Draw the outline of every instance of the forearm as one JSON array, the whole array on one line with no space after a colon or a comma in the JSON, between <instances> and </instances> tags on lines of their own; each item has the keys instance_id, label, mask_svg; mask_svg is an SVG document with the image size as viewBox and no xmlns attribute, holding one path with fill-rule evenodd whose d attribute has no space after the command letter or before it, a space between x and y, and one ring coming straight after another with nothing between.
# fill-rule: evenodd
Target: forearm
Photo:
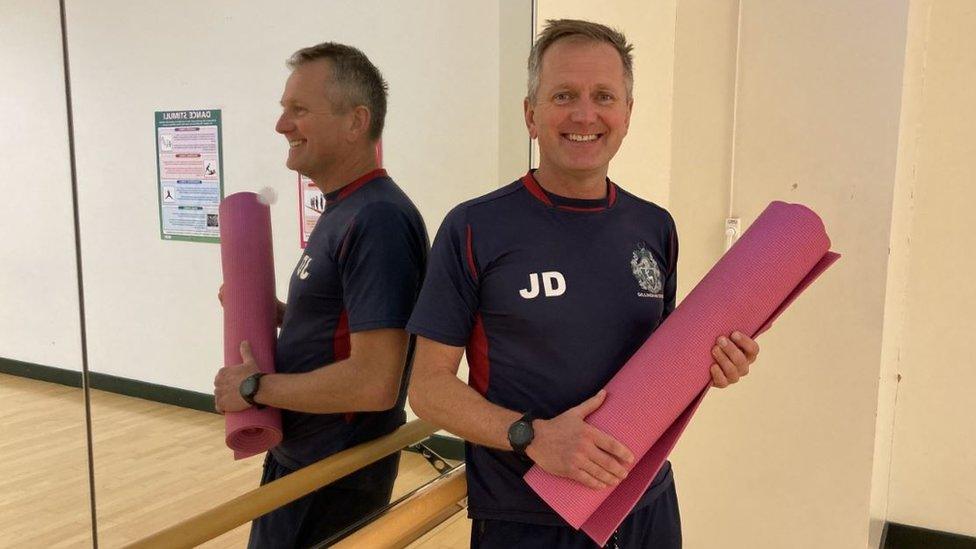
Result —
<instances>
[{"instance_id":1,"label":"forearm","mask_svg":"<svg viewBox=\"0 0 976 549\"><path fill-rule=\"evenodd\" d=\"M297 374L270 374L263 377L255 401L263 405L295 411L318 414L375 411L386 410L393 406L399 391L400 375L387 375L385 379L378 379L371 375L376 373L358 364L354 355L348 359L318 368L310 372Z\"/></svg>"},{"instance_id":2,"label":"forearm","mask_svg":"<svg viewBox=\"0 0 976 549\"><path fill-rule=\"evenodd\" d=\"M509 426L521 417L523 412L510 410L491 403L475 390L453 375L446 373L420 378L414 376L411 388L411 405L415 413L422 418L464 439L476 444L506 450L511 449L507 436Z\"/></svg>"}]
</instances>

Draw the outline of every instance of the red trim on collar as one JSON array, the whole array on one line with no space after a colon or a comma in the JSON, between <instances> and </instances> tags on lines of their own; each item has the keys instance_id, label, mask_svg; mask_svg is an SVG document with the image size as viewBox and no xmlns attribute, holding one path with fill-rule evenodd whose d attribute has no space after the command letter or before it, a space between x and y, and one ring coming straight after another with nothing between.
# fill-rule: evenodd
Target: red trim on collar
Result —
<instances>
[{"instance_id":1,"label":"red trim on collar","mask_svg":"<svg viewBox=\"0 0 976 549\"><path fill-rule=\"evenodd\" d=\"M554 205L548 196L535 179L531 171L522 177L523 186L536 198L547 205L552 206Z\"/></svg>"},{"instance_id":2,"label":"red trim on collar","mask_svg":"<svg viewBox=\"0 0 976 549\"><path fill-rule=\"evenodd\" d=\"M574 207L554 204L546 192L537 181L534 177L532 171L529 171L521 180L526 189L536 198L548 206L557 208L568 211L587 212L600 211L611 207L615 204L617 197L617 192L616 185L607 178L608 190L608 195L607 206L588 208Z\"/></svg>"},{"instance_id":3,"label":"red trim on collar","mask_svg":"<svg viewBox=\"0 0 976 549\"><path fill-rule=\"evenodd\" d=\"M341 189L335 200L338 201L347 197L353 193L369 181L378 177L383 177L387 176L386 169L379 168L371 171L361 176Z\"/></svg>"}]
</instances>

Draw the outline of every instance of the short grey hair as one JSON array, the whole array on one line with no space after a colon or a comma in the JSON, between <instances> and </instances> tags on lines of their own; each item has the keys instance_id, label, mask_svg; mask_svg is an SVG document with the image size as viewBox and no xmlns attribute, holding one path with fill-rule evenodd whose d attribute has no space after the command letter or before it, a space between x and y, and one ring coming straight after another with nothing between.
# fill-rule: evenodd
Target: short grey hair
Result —
<instances>
[{"instance_id":1,"label":"short grey hair","mask_svg":"<svg viewBox=\"0 0 976 549\"><path fill-rule=\"evenodd\" d=\"M576 39L586 41L607 43L614 47L620 56L623 65L625 82L628 100L633 98L633 45L629 43L623 33L617 30L601 24L587 21L570 19L547 20L545 26L533 45L528 58L528 99L531 104L535 104L540 83L543 56L547 49L559 40L568 39Z\"/></svg>"},{"instance_id":2,"label":"short grey hair","mask_svg":"<svg viewBox=\"0 0 976 549\"><path fill-rule=\"evenodd\" d=\"M338 89L329 99L335 104L337 108L344 111L359 106L364 106L369 110L371 117L369 129L369 138L374 141L381 137L384 125L387 106L387 94L388 86L378 69L363 52L354 47L334 42L326 42L301 49L292 54L287 61L288 68L293 70L302 65L322 59L331 60L332 72L332 79Z\"/></svg>"}]
</instances>

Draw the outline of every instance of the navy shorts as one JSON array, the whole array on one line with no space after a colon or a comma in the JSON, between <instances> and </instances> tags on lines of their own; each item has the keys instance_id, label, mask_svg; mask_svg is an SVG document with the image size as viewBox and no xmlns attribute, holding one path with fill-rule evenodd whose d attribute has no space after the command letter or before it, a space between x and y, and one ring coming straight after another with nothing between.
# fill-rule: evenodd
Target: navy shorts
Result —
<instances>
[{"instance_id":1,"label":"navy shorts","mask_svg":"<svg viewBox=\"0 0 976 549\"><path fill-rule=\"evenodd\" d=\"M600 547L584 533L569 526L549 526L488 519L472 519L471 549L592 549ZM680 549L682 544L679 509L675 488L673 481L652 503L630 514L607 543L606 548L633 549Z\"/></svg>"},{"instance_id":2,"label":"navy shorts","mask_svg":"<svg viewBox=\"0 0 976 549\"><path fill-rule=\"evenodd\" d=\"M389 503L399 464L399 452L367 466L333 483L257 518L252 523L248 549L285 549L310 547L336 534ZM266 484L293 472L279 463L269 451L266 458L261 484Z\"/></svg>"}]
</instances>

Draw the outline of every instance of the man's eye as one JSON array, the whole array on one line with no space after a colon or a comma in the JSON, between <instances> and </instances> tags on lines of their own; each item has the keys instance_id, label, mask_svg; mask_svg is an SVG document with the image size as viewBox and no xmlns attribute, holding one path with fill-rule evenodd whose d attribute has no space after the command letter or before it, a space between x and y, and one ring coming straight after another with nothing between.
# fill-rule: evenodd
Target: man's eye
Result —
<instances>
[{"instance_id":1,"label":"man's eye","mask_svg":"<svg viewBox=\"0 0 976 549\"><path fill-rule=\"evenodd\" d=\"M567 92L556 93L553 97L553 100L558 103L563 103L567 102L571 99L571 95Z\"/></svg>"},{"instance_id":2,"label":"man's eye","mask_svg":"<svg viewBox=\"0 0 976 549\"><path fill-rule=\"evenodd\" d=\"M601 93L597 95L597 100L602 103L607 103L611 102L615 99L613 95L608 93Z\"/></svg>"}]
</instances>

